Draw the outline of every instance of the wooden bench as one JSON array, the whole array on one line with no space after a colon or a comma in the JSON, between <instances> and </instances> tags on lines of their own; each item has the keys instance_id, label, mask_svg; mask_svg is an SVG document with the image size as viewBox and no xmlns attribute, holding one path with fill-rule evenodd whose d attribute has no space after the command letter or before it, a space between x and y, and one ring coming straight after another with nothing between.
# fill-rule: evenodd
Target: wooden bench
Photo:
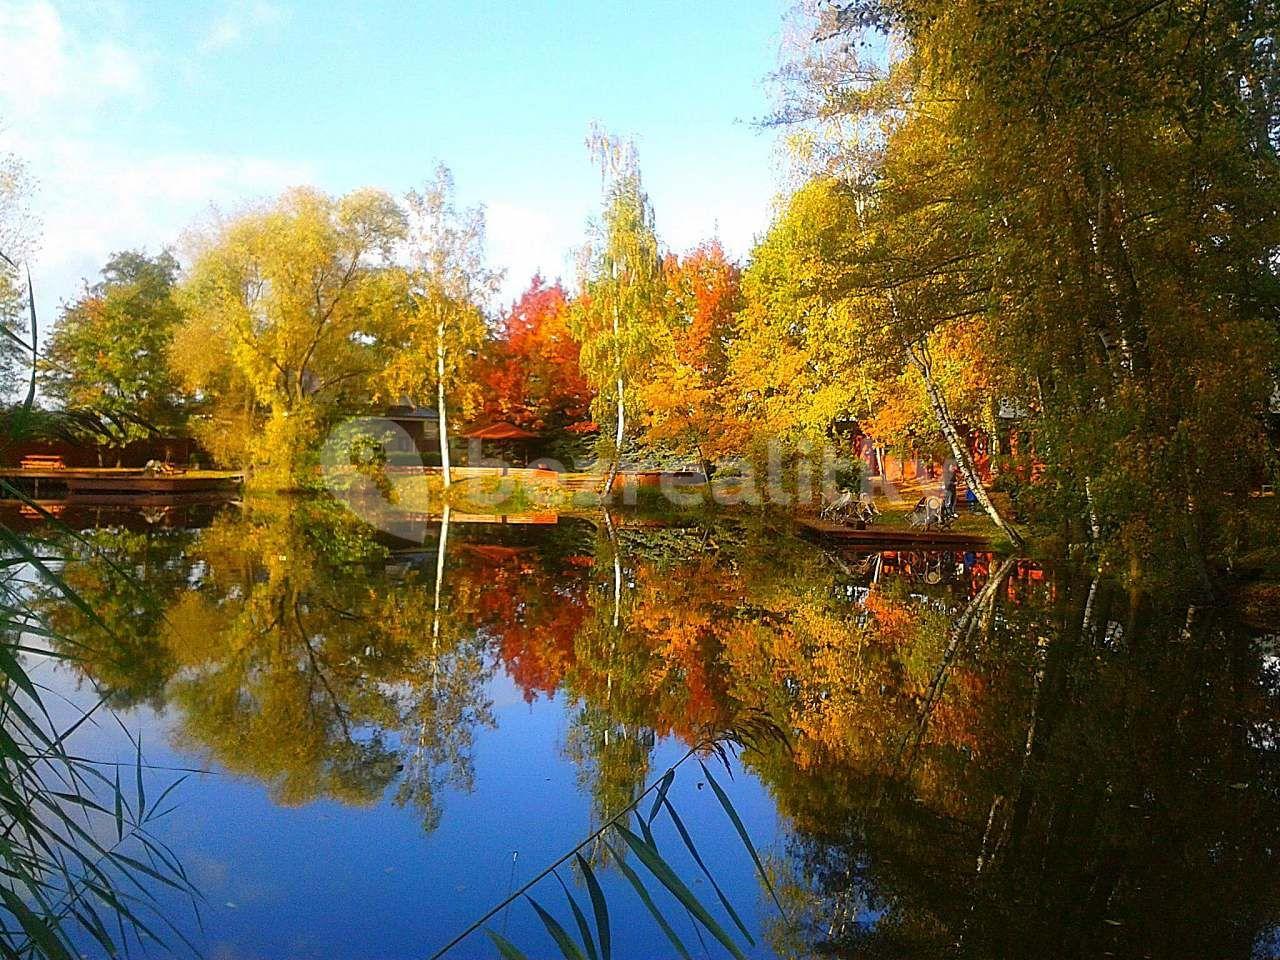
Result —
<instances>
[{"instance_id":1,"label":"wooden bench","mask_svg":"<svg viewBox=\"0 0 1280 960\"><path fill-rule=\"evenodd\" d=\"M65 469L66 465L61 455L45 455L33 454L22 457L20 464L22 469L39 470Z\"/></svg>"}]
</instances>

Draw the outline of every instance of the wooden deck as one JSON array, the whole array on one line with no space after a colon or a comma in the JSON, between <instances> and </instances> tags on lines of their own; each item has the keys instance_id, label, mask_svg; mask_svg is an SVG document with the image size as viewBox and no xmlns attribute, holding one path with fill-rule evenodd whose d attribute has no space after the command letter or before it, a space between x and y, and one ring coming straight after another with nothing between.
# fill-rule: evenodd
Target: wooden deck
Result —
<instances>
[{"instance_id":1,"label":"wooden deck","mask_svg":"<svg viewBox=\"0 0 1280 960\"><path fill-rule=\"evenodd\" d=\"M219 471L193 471L169 474L147 474L141 469L95 468L52 468L44 469L2 468L0 472L0 479L34 492L38 495L45 495L54 490L64 491L68 499L111 497L123 500L140 497L174 497L190 495L232 494L243 485L243 474Z\"/></svg>"},{"instance_id":2,"label":"wooden deck","mask_svg":"<svg viewBox=\"0 0 1280 960\"><path fill-rule=\"evenodd\" d=\"M895 546L936 547L970 547L978 549L989 549L990 539L978 534L941 530L909 530L880 527L858 528L850 525L809 518L798 518L796 522L802 533L812 539L830 543L891 548Z\"/></svg>"}]
</instances>

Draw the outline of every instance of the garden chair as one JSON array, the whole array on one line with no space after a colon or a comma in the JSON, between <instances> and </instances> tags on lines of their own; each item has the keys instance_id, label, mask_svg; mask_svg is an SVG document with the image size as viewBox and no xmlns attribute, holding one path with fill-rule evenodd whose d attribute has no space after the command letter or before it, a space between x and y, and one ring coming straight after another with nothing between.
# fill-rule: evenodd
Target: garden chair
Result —
<instances>
[{"instance_id":1,"label":"garden chair","mask_svg":"<svg viewBox=\"0 0 1280 960\"><path fill-rule=\"evenodd\" d=\"M873 523L881 514L870 494L865 492L860 494L856 503L853 508L854 516L867 526Z\"/></svg>"},{"instance_id":2,"label":"garden chair","mask_svg":"<svg viewBox=\"0 0 1280 960\"><path fill-rule=\"evenodd\" d=\"M819 514L820 519L838 521L844 519L854 502L854 497L851 491L845 490L835 499L823 507Z\"/></svg>"}]
</instances>

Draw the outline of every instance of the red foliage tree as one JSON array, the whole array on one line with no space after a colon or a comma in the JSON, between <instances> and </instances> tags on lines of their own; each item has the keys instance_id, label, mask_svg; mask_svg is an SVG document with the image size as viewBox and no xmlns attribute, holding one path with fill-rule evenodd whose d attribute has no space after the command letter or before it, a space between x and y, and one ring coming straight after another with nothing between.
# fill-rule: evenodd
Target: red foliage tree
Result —
<instances>
[{"instance_id":1,"label":"red foliage tree","mask_svg":"<svg viewBox=\"0 0 1280 960\"><path fill-rule=\"evenodd\" d=\"M538 432L583 428L590 418L591 389L579 370L579 348L565 325L569 298L559 282L548 286L541 276L535 276L527 289L513 305L481 363L479 375L485 391L483 415L489 422L504 421Z\"/></svg>"}]
</instances>

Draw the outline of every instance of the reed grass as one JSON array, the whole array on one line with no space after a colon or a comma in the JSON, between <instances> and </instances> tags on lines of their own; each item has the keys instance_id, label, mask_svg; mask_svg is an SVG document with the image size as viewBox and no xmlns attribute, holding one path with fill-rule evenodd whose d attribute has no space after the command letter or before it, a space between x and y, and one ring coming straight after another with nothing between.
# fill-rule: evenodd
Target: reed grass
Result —
<instances>
[{"instance_id":1,"label":"reed grass","mask_svg":"<svg viewBox=\"0 0 1280 960\"><path fill-rule=\"evenodd\" d=\"M755 846L729 797L703 758L714 755L731 777L731 754L740 749L750 749L768 739L787 744L786 734L768 716L752 714L742 719L735 729L715 732L688 749L681 758L642 790L633 801L435 952L428 960L441 960L470 936L483 930L505 960L529 960L519 946L485 925L513 904L524 900L537 916L564 960L613 960L608 900L585 851L600 843L681 960L692 960L692 954L676 932L668 913L654 896L655 887L663 889L693 922L700 938L704 932L717 941L734 960L747 960L741 943L754 947L757 943L705 861L668 794L682 767L697 758L702 774L752 860L758 875L781 913L786 914ZM695 863L711 885L736 935L707 907L659 849L653 833L653 823L665 812ZM531 895L533 890L554 877L577 931L576 939L561 920ZM576 869L590 896L592 915L590 919L559 871ZM640 812L645 799L654 796L647 817ZM628 862L628 852L643 869L644 875Z\"/></svg>"}]
</instances>

